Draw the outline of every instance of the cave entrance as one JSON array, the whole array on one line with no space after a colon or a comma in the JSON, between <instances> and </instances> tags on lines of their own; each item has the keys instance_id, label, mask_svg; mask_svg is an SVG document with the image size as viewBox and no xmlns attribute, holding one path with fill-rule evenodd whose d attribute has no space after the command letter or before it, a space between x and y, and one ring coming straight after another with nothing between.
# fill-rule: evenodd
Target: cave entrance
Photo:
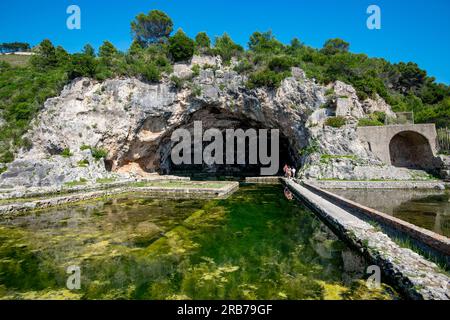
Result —
<instances>
[{"instance_id":1,"label":"cave entrance","mask_svg":"<svg viewBox=\"0 0 450 320\"><path fill-rule=\"evenodd\" d=\"M391 141L389 147L390 151L391 165L398 167L402 167L410 169L417 169L428 170L433 168L433 160L434 156L429 141L424 136L416 132L410 131L405 131L394 136Z\"/></svg>"},{"instance_id":2,"label":"cave entrance","mask_svg":"<svg viewBox=\"0 0 450 320\"><path fill-rule=\"evenodd\" d=\"M203 132L213 128L221 131L224 142L226 141L226 130L231 129L236 130L241 129L245 131L252 129L256 130L259 142L260 136L260 129L280 129L279 144L279 153L278 174L282 174L282 168L286 163L291 165L295 164L292 150L288 140L283 134L283 130L280 128L269 127L258 121L245 117L239 117L232 113L217 109L211 108L207 108L199 111L195 113L182 125L176 129L185 129L193 135L195 121L201 121ZM169 153L162 157L167 159L162 164L162 168L160 173L183 176L188 176L194 179L201 180L205 179L238 178L242 178L252 176L261 176L261 167L268 167L268 165L262 164L258 156L257 164L249 164L250 139L245 140L245 164L227 164L226 160L223 164L187 164L175 165L170 154L174 143L170 140L171 136L167 136L162 142L163 146L162 149ZM265 134L268 139L268 156L272 158L276 155L271 154L272 147L271 134ZM234 150L234 155L235 163L237 163L238 153L237 146ZM203 149L208 146L211 142L203 142ZM191 154L194 155L194 143L191 144ZM226 152L226 143L224 143L223 153L225 158Z\"/></svg>"}]
</instances>

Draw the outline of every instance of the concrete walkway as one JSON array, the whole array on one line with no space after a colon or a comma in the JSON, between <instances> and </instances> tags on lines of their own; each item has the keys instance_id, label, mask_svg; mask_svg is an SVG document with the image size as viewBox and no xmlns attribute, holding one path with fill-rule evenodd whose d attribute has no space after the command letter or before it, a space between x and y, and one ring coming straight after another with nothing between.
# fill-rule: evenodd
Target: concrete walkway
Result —
<instances>
[{"instance_id":1,"label":"concrete walkway","mask_svg":"<svg viewBox=\"0 0 450 320\"><path fill-rule=\"evenodd\" d=\"M409 249L402 248L394 242L386 235L373 226L323 198L291 180L282 179L283 184L287 186L295 196L304 202L320 216L339 236L369 258L371 262L380 267L383 273L392 284L407 297L412 299L439 300L450 300L450 278L445 274L441 272L437 265L431 262Z\"/></svg>"}]
</instances>

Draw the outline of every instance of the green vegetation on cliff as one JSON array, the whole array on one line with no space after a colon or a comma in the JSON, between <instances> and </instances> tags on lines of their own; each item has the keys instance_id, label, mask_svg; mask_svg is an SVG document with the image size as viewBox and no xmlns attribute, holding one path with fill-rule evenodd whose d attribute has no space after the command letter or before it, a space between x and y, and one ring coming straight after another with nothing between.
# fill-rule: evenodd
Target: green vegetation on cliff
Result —
<instances>
[{"instance_id":1,"label":"green vegetation on cliff","mask_svg":"<svg viewBox=\"0 0 450 320\"><path fill-rule=\"evenodd\" d=\"M438 83L416 64L411 62L394 64L379 58L370 58L364 54L350 53L350 44L340 39L329 39L320 50L310 47L295 38L287 45L277 40L271 32L255 32L250 37L247 50L234 42L228 34L216 37L212 44L208 35L202 31L192 40L181 29L173 35L173 21L163 12L155 10L147 14L139 14L131 24L134 41L126 52L118 51L111 42L105 41L97 53L92 46L86 45L81 53L69 54L61 47L56 47L47 39L33 49L36 54L30 58L26 57L18 63L10 56L0 56L0 119L5 121L0 126L0 162L11 162L18 147L29 147L29 142L21 138L47 98L56 96L65 84L78 77L90 77L101 81L109 78L120 77L137 77L144 81L157 82L161 80L162 75L170 73L174 62L187 61L195 54L220 55L225 65L230 65L233 58L238 62L233 66L234 70L248 77L247 87L251 89L260 87L277 88L283 79L291 75L291 67L300 67L312 78L323 84L339 80L353 85L361 99L380 95L397 111L414 111L417 123L435 122L438 127L450 126L450 86ZM367 119L363 120L377 126L379 119Z\"/></svg>"}]
</instances>

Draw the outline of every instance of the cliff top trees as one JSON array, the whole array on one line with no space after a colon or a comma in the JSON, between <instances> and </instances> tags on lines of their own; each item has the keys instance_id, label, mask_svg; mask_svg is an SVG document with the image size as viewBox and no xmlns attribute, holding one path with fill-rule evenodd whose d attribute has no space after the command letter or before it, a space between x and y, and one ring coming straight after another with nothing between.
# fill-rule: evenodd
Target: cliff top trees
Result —
<instances>
[{"instance_id":1,"label":"cliff top trees","mask_svg":"<svg viewBox=\"0 0 450 320\"><path fill-rule=\"evenodd\" d=\"M114 57L118 52L117 50L112 43L108 41L104 41L102 45L99 49L99 57L103 59L108 60Z\"/></svg>"},{"instance_id":2,"label":"cliff top trees","mask_svg":"<svg viewBox=\"0 0 450 320\"><path fill-rule=\"evenodd\" d=\"M56 50L54 46L50 40L46 39L41 42L37 48L37 54L31 58L31 62L34 67L41 69L45 69L56 66L58 61L57 62Z\"/></svg>"},{"instance_id":3,"label":"cliff top trees","mask_svg":"<svg viewBox=\"0 0 450 320\"><path fill-rule=\"evenodd\" d=\"M182 29L179 29L175 35L169 39L169 51L172 58L176 62L185 61L193 57L195 46L195 42L191 39L184 33Z\"/></svg>"},{"instance_id":4,"label":"cliff top trees","mask_svg":"<svg viewBox=\"0 0 450 320\"><path fill-rule=\"evenodd\" d=\"M244 51L243 47L235 43L227 33L225 33L220 37L216 37L214 50L216 54L220 55L225 63L229 63L231 59L233 56L237 56L244 52Z\"/></svg>"},{"instance_id":5,"label":"cliff top trees","mask_svg":"<svg viewBox=\"0 0 450 320\"><path fill-rule=\"evenodd\" d=\"M207 33L203 32L200 32L196 35L195 40L195 41L197 48L202 49L209 49L211 44L211 41Z\"/></svg>"},{"instance_id":6,"label":"cliff top trees","mask_svg":"<svg viewBox=\"0 0 450 320\"><path fill-rule=\"evenodd\" d=\"M349 43L341 39L337 38L333 39L331 39L326 41L322 50L323 53L329 55L333 55L337 53L348 52L350 47Z\"/></svg>"},{"instance_id":7,"label":"cliff top trees","mask_svg":"<svg viewBox=\"0 0 450 320\"><path fill-rule=\"evenodd\" d=\"M168 15L161 11L157 10L152 10L154 11L150 11L148 15L142 13L137 16L135 20L131 23L131 27L134 38L137 41L144 47L147 47L148 45L165 42L168 38L173 30L173 23L171 19Z\"/></svg>"},{"instance_id":8,"label":"cliff top trees","mask_svg":"<svg viewBox=\"0 0 450 320\"><path fill-rule=\"evenodd\" d=\"M30 49L30 45L27 43L18 42L14 42L12 43L4 43L0 44L0 53L10 53L22 51L29 51Z\"/></svg>"},{"instance_id":9,"label":"cliff top trees","mask_svg":"<svg viewBox=\"0 0 450 320\"><path fill-rule=\"evenodd\" d=\"M251 36L248 45L250 50L257 52L263 52L267 53L276 54L280 52L284 47L282 43L275 39L271 31L260 33L262 32L254 32Z\"/></svg>"},{"instance_id":10,"label":"cliff top trees","mask_svg":"<svg viewBox=\"0 0 450 320\"><path fill-rule=\"evenodd\" d=\"M90 44L86 44L83 49L83 53L88 56L92 57L96 57L95 50Z\"/></svg>"}]
</instances>

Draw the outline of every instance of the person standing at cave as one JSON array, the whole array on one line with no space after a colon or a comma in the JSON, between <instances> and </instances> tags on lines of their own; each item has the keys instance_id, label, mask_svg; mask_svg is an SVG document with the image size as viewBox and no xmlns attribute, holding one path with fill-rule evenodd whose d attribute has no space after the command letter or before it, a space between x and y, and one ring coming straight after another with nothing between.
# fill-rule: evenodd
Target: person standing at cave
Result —
<instances>
[{"instance_id":1,"label":"person standing at cave","mask_svg":"<svg viewBox=\"0 0 450 320\"><path fill-rule=\"evenodd\" d=\"M295 179L296 177L296 171L295 167L292 167L291 172L292 170L292 178Z\"/></svg>"},{"instance_id":2,"label":"person standing at cave","mask_svg":"<svg viewBox=\"0 0 450 320\"><path fill-rule=\"evenodd\" d=\"M283 168L284 175L287 179L288 175L288 168L289 168L287 164L285 164L285 166Z\"/></svg>"},{"instance_id":3,"label":"person standing at cave","mask_svg":"<svg viewBox=\"0 0 450 320\"><path fill-rule=\"evenodd\" d=\"M291 167L288 166L287 171L287 178L290 180L292 176L292 171Z\"/></svg>"}]
</instances>

